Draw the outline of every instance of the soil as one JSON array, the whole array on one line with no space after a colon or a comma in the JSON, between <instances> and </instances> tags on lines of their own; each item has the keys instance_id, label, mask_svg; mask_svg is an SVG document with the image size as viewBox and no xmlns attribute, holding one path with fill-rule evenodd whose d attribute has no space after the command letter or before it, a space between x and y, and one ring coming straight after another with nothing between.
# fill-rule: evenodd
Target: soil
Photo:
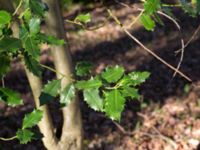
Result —
<instances>
[{"instance_id":1,"label":"soil","mask_svg":"<svg viewBox=\"0 0 200 150\"><path fill-rule=\"evenodd\" d=\"M191 84L179 75L173 76L174 72L167 67L144 50L127 36L112 19L106 25L94 31L86 31L81 29L74 25L67 23L65 24L70 48L74 62L85 60L93 62L95 66L93 72L98 73L102 71L107 65L121 65L125 67L127 72L135 70L140 71L147 71L151 72L150 78L140 87L140 94L144 97L139 101L129 101L122 115L122 120L118 123L106 118L104 114L99 113L92 110L83 102L81 94L80 96L84 128L84 144L85 150L195 150L200 149L200 88L199 84L200 76L200 41L199 32L185 49L184 58L180 70L191 78L193 82ZM164 26L158 25L154 32L147 31L141 26L139 22L134 25L130 32L149 48L173 66L177 66L180 59L180 53L175 53L181 46L180 38L182 37L186 43L200 24L200 18L194 18L190 17L177 8L173 10L176 18L181 27L181 33L177 30L173 23L163 17ZM10 108L0 102L0 137L11 137L21 125L21 121L26 112L30 112L34 107L32 95L22 66L16 59L12 64L12 69L5 78L5 86L20 92L25 104L26 105L15 108ZM100 4L93 6L75 6L70 12L64 12L65 19L73 19L79 12L91 12L93 18L91 26L102 22L107 18L106 8L110 8L117 17L127 26L133 17L139 14L134 9L122 6L116 3L110 2L104 5ZM41 150L45 149L41 141L33 141L25 145L21 145L16 140L9 142L4 142L0 141L0 149L5 150ZM42 52L41 62L53 67L52 58L49 52L48 47L44 46ZM55 74L47 70L44 70L43 77L44 83L53 78L55 78ZM59 128L61 119L58 112L54 116L54 124ZM56 112L58 104L54 103L49 106ZM129 6L134 4L130 1L125 1Z\"/></svg>"}]
</instances>

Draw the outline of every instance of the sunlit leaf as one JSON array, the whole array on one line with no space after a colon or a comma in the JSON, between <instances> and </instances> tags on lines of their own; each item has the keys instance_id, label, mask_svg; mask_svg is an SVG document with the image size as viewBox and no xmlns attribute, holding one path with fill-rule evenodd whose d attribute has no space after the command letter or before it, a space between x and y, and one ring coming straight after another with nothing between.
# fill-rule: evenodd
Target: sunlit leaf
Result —
<instances>
[{"instance_id":1,"label":"sunlit leaf","mask_svg":"<svg viewBox=\"0 0 200 150\"><path fill-rule=\"evenodd\" d=\"M150 15L154 13L158 10L159 10L161 6L160 5L160 0L146 0L144 4L145 13L149 15Z\"/></svg>"},{"instance_id":2,"label":"sunlit leaf","mask_svg":"<svg viewBox=\"0 0 200 150\"><path fill-rule=\"evenodd\" d=\"M105 92L105 111L108 116L109 117L113 120L117 120L119 121L121 117L121 114L124 108L125 103L125 99L118 90L113 90L110 92Z\"/></svg>"},{"instance_id":3,"label":"sunlit leaf","mask_svg":"<svg viewBox=\"0 0 200 150\"><path fill-rule=\"evenodd\" d=\"M30 55L29 56L26 52L24 55L25 66L26 64L27 69L35 75L39 77L40 77L42 72L41 73L41 68L39 62Z\"/></svg>"},{"instance_id":4,"label":"sunlit leaf","mask_svg":"<svg viewBox=\"0 0 200 150\"><path fill-rule=\"evenodd\" d=\"M91 16L88 12L87 14L82 14L78 15L75 19L75 21L78 21L83 23L87 23L91 21Z\"/></svg>"},{"instance_id":5,"label":"sunlit leaf","mask_svg":"<svg viewBox=\"0 0 200 150\"><path fill-rule=\"evenodd\" d=\"M3 101L8 105L13 107L23 104L23 100L19 97L21 96L16 92L10 89L6 88L0 88L0 97L1 97L0 99Z\"/></svg>"},{"instance_id":6,"label":"sunlit leaf","mask_svg":"<svg viewBox=\"0 0 200 150\"><path fill-rule=\"evenodd\" d=\"M87 89L83 91L84 98L84 102L85 100L89 106L96 111L103 111L103 101L99 95L99 90L95 88L96 89Z\"/></svg>"},{"instance_id":7,"label":"sunlit leaf","mask_svg":"<svg viewBox=\"0 0 200 150\"><path fill-rule=\"evenodd\" d=\"M115 83L116 82L123 76L124 72L124 68L119 66L114 66L116 67L110 67L106 68L106 69L102 74L102 78L104 78L107 82L111 83Z\"/></svg>"},{"instance_id":8,"label":"sunlit leaf","mask_svg":"<svg viewBox=\"0 0 200 150\"><path fill-rule=\"evenodd\" d=\"M10 23L11 19L11 17L10 13L6 12L8 11L1 10L0 13L0 25L4 25Z\"/></svg>"},{"instance_id":9,"label":"sunlit leaf","mask_svg":"<svg viewBox=\"0 0 200 150\"><path fill-rule=\"evenodd\" d=\"M39 33L40 29L40 25L41 21L39 18L32 18L29 22L29 27L30 33L31 35L35 35L35 34Z\"/></svg>"},{"instance_id":10,"label":"sunlit leaf","mask_svg":"<svg viewBox=\"0 0 200 150\"><path fill-rule=\"evenodd\" d=\"M132 82L136 87L136 85L140 85L141 83L145 82L148 77L149 79L150 73L148 72L143 71L145 72L132 72L128 74L129 76L130 77L131 77Z\"/></svg>"},{"instance_id":11,"label":"sunlit leaf","mask_svg":"<svg viewBox=\"0 0 200 150\"><path fill-rule=\"evenodd\" d=\"M60 102L62 106L68 106L69 103L74 99L75 95L75 88L73 84L68 84L70 85L67 85L61 93L60 96Z\"/></svg>"},{"instance_id":12,"label":"sunlit leaf","mask_svg":"<svg viewBox=\"0 0 200 150\"><path fill-rule=\"evenodd\" d=\"M90 80L86 80L78 81L75 85L76 88L80 90L87 89L91 89L98 88L102 86L102 81L96 78L91 78Z\"/></svg>"},{"instance_id":13,"label":"sunlit leaf","mask_svg":"<svg viewBox=\"0 0 200 150\"><path fill-rule=\"evenodd\" d=\"M19 49L23 46L22 45L21 40L20 40L16 38L8 37L4 37L4 38L0 40L0 52L10 52L14 53Z\"/></svg>"},{"instance_id":14,"label":"sunlit leaf","mask_svg":"<svg viewBox=\"0 0 200 150\"><path fill-rule=\"evenodd\" d=\"M23 123L22 127L23 129L30 128L31 128L36 125L40 122L43 116L43 112L40 110L35 110L30 113L25 115L24 120L23 118Z\"/></svg>"},{"instance_id":15,"label":"sunlit leaf","mask_svg":"<svg viewBox=\"0 0 200 150\"><path fill-rule=\"evenodd\" d=\"M91 71L93 65L89 62L83 61L84 62L79 62L77 63L75 68L76 72L76 75L79 76L84 76L88 75Z\"/></svg>"},{"instance_id":16,"label":"sunlit leaf","mask_svg":"<svg viewBox=\"0 0 200 150\"><path fill-rule=\"evenodd\" d=\"M39 98L40 100L40 105L42 105L46 104L50 102L58 95L61 88L61 79L57 79L59 80L53 80L49 82L45 85Z\"/></svg>"},{"instance_id":17,"label":"sunlit leaf","mask_svg":"<svg viewBox=\"0 0 200 150\"><path fill-rule=\"evenodd\" d=\"M140 21L147 31L148 30L153 31L155 27L155 23L153 19L152 21L152 17L151 19L150 15L144 14L142 14L140 18Z\"/></svg>"},{"instance_id":18,"label":"sunlit leaf","mask_svg":"<svg viewBox=\"0 0 200 150\"><path fill-rule=\"evenodd\" d=\"M16 134L17 139L20 141L20 144L26 144L32 140L34 135L35 134L31 131L26 129L23 129L25 130L19 129Z\"/></svg>"}]
</instances>

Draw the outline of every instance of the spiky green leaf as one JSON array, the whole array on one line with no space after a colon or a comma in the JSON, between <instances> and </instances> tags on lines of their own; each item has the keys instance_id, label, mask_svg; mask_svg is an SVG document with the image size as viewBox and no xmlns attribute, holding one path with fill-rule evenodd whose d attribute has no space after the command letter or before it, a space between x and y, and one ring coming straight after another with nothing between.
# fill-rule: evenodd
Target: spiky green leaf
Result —
<instances>
[{"instance_id":1,"label":"spiky green leaf","mask_svg":"<svg viewBox=\"0 0 200 150\"><path fill-rule=\"evenodd\" d=\"M10 23L11 19L11 17L10 13L6 12L8 11L1 10L0 13L0 26L3 25Z\"/></svg>"},{"instance_id":2,"label":"spiky green leaf","mask_svg":"<svg viewBox=\"0 0 200 150\"><path fill-rule=\"evenodd\" d=\"M134 86L139 85L144 82L145 82L148 77L149 79L150 73L145 71L143 72L132 72L127 75L131 78L131 79Z\"/></svg>"},{"instance_id":3,"label":"spiky green leaf","mask_svg":"<svg viewBox=\"0 0 200 150\"><path fill-rule=\"evenodd\" d=\"M23 104L23 100L19 97L21 96L16 92L10 89L6 88L0 88L0 97L1 97L0 99L3 101L8 105L13 107Z\"/></svg>"},{"instance_id":4,"label":"spiky green leaf","mask_svg":"<svg viewBox=\"0 0 200 150\"><path fill-rule=\"evenodd\" d=\"M61 79L57 79L59 80L53 80L49 82L45 85L39 98L40 100L40 105L42 105L46 104L50 102L58 95L61 88Z\"/></svg>"},{"instance_id":5,"label":"spiky green leaf","mask_svg":"<svg viewBox=\"0 0 200 150\"><path fill-rule=\"evenodd\" d=\"M68 84L70 85L67 85L61 93L60 96L60 102L62 106L68 106L69 103L74 99L75 95L75 88L73 84Z\"/></svg>"},{"instance_id":6,"label":"spiky green leaf","mask_svg":"<svg viewBox=\"0 0 200 150\"><path fill-rule=\"evenodd\" d=\"M0 56L0 64L1 62L0 71L0 78L4 77L2 76L4 75L9 71L10 67L10 57L6 55L2 54Z\"/></svg>"},{"instance_id":7,"label":"spiky green leaf","mask_svg":"<svg viewBox=\"0 0 200 150\"><path fill-rule=\"evenodd\" d=\"M76 21L84 23L87 23L91 21L91 16L88 12L87 14L81 14L76 17L75 20Z\"/></svg>"},{"instance_id":8,"label":"spiky green leaf","mask_svg":"<svg viewBox=\"0 0 200 150\"><path fill-rule=\"evenodd\" d=\"M138 89L126 86L122 88L124 89L121 90L122 95L125 97L129 97L133 99L139 99L140 97L139 92L138 94Z\"/></svg>"},{"instance_id":9,"label":"spiky green leaf","mask_svg":"<svg viewBox=\"0 0 200 150\"><path fill-rule=\"evenodd\" d=\"M154 13L161 8L160 1L161 0L146 0L144 4L145 13L149 15L153 14Z\"/></svg>"},{"instance_id":10,"label":"spiky green leaf","mask_svg":"<svg viewBox=\"0 0 200 150\"><path fill-rule=\"evenodd\" d=\"M0 40L0 52L9 52L14 53L19 49L23 46L22 45L21 40L20 40L16 38L8 37L4 37L4 38Z\"/></svg>"},{"instance_id":11,"label":"spiky green leaf","mask_svg":"<svg viewBox=\"0 0 200 150\"><path fill-rule=\"evenodd\" d=\"M19 129L16 134L17 139L20 141L20 144L26 144L32 140L34 136L34 133L32 131L25 129L24 130L20 129Z\"/></svg>"},{"instance_id":12,"label":"spiky green leaf","mask_svg":"<svg viewBox=\"0 0 200 150\"><path fill-rule=\"evenodd\" d=\"M110 67L106 68L106 69L102 74L102 78L104 79L109 83L115 83L116 82L123 76L124 72L124 68L119 66L114 66L116 67Z\"/></svg>"},{"instance_id":13,"label":"spiky green leaf","mask_svg":"<svg viewBox=\"0 0 200 150\"><path fill-rule=\"evenodd\" d=\"M96 88L92 89L87 89L83 91L84 99L89 106L96 111L103 111L103 101L99 94L99 90Z\"/></svg>"},{"instance_id":14,"label":"spiky green leaf","mask_svg":"<svg viewBox=\"0 0 200 150\"><path fill-rule=\"evenodd\" d=\"M25 66L26 64L27 69L35 75L39 77L40 77L42 72L41 73L41 68L39 62L30 55L29 56L26 52L24 55Z\"/></svg>"},{"instance_id":15,"label":"spiky green leaf","mask_svg":"<svg viewBox=\"0 0 200 150\"><path fill-rule=\"evenodd\" d=\"M75 68L76 72L76 75L79 76L84 76L88 75L91 71L93 65L89 62L83 61L84 62L79 62L77 63Z\"/></svg>"},{"instance_id":16,"label":"spiky green leaf","mask_svg":"<svg viewBox=\"0 0 200 150\"><path fill-rule=\"evenodd\" d=\"M113 120L117 120L119 121L121 117L121 114L124 108L125 103L125 99L118 90L115 89L110 92L105 92L105 111L108 116L109 117Z\"/></svg>"},{"instance_id":17,"label":"spiky green leaf","mask_svg":"<svg viewBox=\"0 0 200 150\"><path fill-rule=\"evenodd\" d=\"M140 18L140 21L147 31L148 30L153 31L155 27L155 23L154 20L152 20L151 16L147 14L142 14Z\"/></svg>"},{"instance_id":18,"label":"spiky green leaf","mask_svg":"<svg viewBox=\"0 0 200 150\"><path fill-rule=\"evenodd\" d=\"M87 80L78 81L75 85L76 88L80 90L88 89L92 89L101 87L102 85L102 81L96 78L90 78L92 79L85 81Z\"/></svg>"},{"instance_id":19,"label":"spiky green leaf","mask_svg":"<svg viewBox=\"0 0 200 150\"><path fill-rule=\"evenodd\" d=\"M25 41L24 40L25 49L28 53L28 54L32 56L33 58L38 59L40 55L40 50L38 44L36 40L33 36L29 35L28 35Z\"/></svg>"},{"instance_id":20,"label":"spiky green leaf","mask_svg":"<svg viewBox=\"0 0 200 150\"><path fill-rule=\"evenodd\" d=\"M23 122L22 129L31 128L36 125L40 122L43 116L43 112L40 110L35 110L30 113L25 115L24 120L23 118Z\"/></svg>"},{"instance_id":21,"label":"spiky green leaf","mask_svg":"<svg viewBox=\"0 0 200 150\"><path fill-rule=\"evenodd\" d=\"M65 41L63 39L59 39L53 36L48 35L41 33L37 35L37 39L43 43L46 43L52 45L61 45L65 44Z\"/></svg>"},{"instance_id":22,"label":"spiky green leaf","mask_svg":"<svg viewBox=\"0 0 200 150\"><path fill-rule=\"evenodd\" d=\"M41 21L39 18L32 18L31 20L30 18L29 25L29 30L31 35L37 35L35 34L39 33L40 29L40 25Z\"/></svg>"}]
</instances>

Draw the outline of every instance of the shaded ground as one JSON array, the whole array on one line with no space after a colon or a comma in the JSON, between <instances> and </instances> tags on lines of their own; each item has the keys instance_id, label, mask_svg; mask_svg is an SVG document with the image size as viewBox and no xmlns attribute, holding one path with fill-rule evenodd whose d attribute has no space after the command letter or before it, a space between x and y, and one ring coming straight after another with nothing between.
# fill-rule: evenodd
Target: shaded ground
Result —
<instances>
[{"instance_id":1,"label":"shaded ground","mask_svg":"<svg viewBox=\"0 0 200 150\"><path fill-rule=\"evenodd\" d=\"M144 97L142 104L135 101L128 102L126 109L123 114L121 124L117 124L106 118L103 114L97 113L88 108L84 102L81 103L82 107L85 136L85 150L133 150L137 149L142 150L169 150L173 149L184 150L197 149L200 138L200 122L199 117L200 115L199 88L192 86L188 92L184 92L184 86L188 83L179 76L172 78L173 72L161 63L144 51L119 29L121 28L113 22L109 22L106 26L94 31L82 31L73 25L66 24L66 28L69 32L68 37L73 57L75 61L85 60L92 61L95 65L95 72L98 73L108 65L113 65L117 64L122 65L129 71L134 70L147 70L151 72L151 77L141 88L140 92ZM10 87L20 92L25 100L25 106L13 109L0 104L0 136L8 137L12 136L21 124L21 119L25 113L31 111L34 105L23 69L16 61L13 64L13 70L5 79L6 86ZM166 26L158 26L154 32L147 32L137 23L131 32L147 46L152 49L169 63L176 66L179 60L180 55L175 55L175 50L180 49L180 35L172 23L164 19ZM200 79L200 49L200 38L195 38L189 46L185 50L185 54L183 62L181 66L181 70L193 79L195 85ZM179 10L174 10L178 21L181 22L182 31L185 41L187 41L199 24L199 20L182 15L184 13ZM0 141L0 149L6 150L13 149L45 149L40 141L34 141L26 145L19 145L17 141L13 141L8 143ZM133 10L116 4L114 5L107 4L114 12L125 24L129 24L131 18L138 13ZM94 22L101 22L106 17L106 11L105 7L100 6L93 8L85 8L81 11L92 11L93 18ZM43 51L42 62L52 66L52 60L47 51ZM48 79L54 78L54 74L47 70L44 70L44 83ZM77 9L72 12L64 14L66 18L71 19L81 9ZM60 118L56 118L54 123L59 127ZM54 109L56 107L50 106Z\"/></svg>"}]
</instances>

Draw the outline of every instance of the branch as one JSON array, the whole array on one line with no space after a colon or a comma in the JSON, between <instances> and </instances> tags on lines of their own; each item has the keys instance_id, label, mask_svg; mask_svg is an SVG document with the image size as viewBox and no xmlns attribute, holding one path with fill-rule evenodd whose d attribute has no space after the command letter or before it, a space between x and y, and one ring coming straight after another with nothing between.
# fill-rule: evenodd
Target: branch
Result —
<instances>
[{"instance_id":1,"label":"branch","mask_svg":"<svg viewBox=\"0 0 200 150\"><path fill-rule=\"evenodd\" d=\"M192 82L192 80L187 76L176 68L174 67L170 64L164 60L159 56L153 52L153 51L148 48L135 37L126 29L118 19L115 15L114 17L114 15L109 9L107 10L109 14L121 28L127 35L139 45L146 51L156 58L158 60L168 67L172 70L176 72L184 78L190 82Z\"/></svg>"}]
</instances>

